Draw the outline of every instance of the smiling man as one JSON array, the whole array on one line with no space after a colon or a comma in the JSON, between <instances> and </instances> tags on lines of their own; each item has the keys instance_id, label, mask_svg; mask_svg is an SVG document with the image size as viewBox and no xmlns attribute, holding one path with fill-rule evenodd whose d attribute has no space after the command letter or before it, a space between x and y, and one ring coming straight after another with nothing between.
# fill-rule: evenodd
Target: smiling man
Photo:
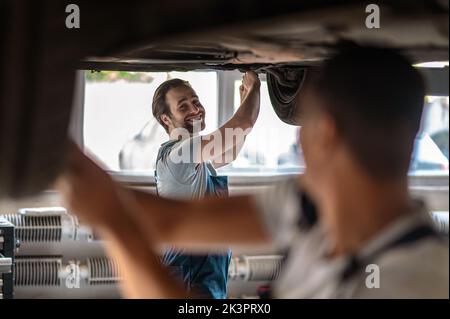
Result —
<instances>
[{"instance_id":1,"label":"smiling man","mask_svg":"<svg viewBox=\"0 0 450 319\"><path fill-rule=\"evenodd\" d=\"M226 164L235 159L244 142L245 134L230 141L224 138L225 129L240 129L249 131L255 122L259 112L259 91L260 83L256 74L251 72L245 74L240 88L241 98L241 105L234 116L224 125L211 134L202 136L198 133L205 128L205 110L196 93L189 83L180 79L170 79L161 84L157 89L154 95L152 107L153 115L164 128L169 135L169 141L162 144L157 157L155 173L158 195L169 198L193 199L205 196L228 196L227 178L223 176L217 176L215 169ZM228 269L231 253L199 255L186 254L179 250L171 249L163 255L163 263L171 269L173 274L184 282L186 289L206 298L226 298ZM207 151L208 143L214 143L220 147L214 148L213 152ZM181 153L181 160L174 159Z\"/></svg>"}]
</instances>

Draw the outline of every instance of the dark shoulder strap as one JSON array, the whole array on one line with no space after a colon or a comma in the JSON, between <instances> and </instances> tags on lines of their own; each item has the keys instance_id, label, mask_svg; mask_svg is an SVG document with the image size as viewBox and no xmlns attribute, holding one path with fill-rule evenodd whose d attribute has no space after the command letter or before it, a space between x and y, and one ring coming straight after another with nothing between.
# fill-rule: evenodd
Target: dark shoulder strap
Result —
<instances>
[{"instance_id":1,"label":"dark shoulder strap","mask_svg":"<svg viewBox=\"0 0 450 319\"><path fill-rule=\"evenodd\" d=\"M164 153L167 149L171 147L177 142L179 141L175 140L172 140L162 144L158 151L157 158L156 156L155 168L154 172L155 184L156 192L157 196L159 196L157 182L157 177L158 179L157 172L157 165Z\"/></svg>"},{"instance_id":2,"label":"dark shoulder strap","mask_svg":"<svg viewBox=\"0 0 450 319\"><path fill-rule=\"evenodd\" d=\"M436 231L432 226L428 225L421 225L408 232L407 233L396 240L390 243L387 247L387 249L396 248L396 247L404 245L413 243L422 239L433 237L439 238L440 237Z\"/></svg>"},{"instance_id":3,"label":"dark shoulder strap","mask_svg":"<svg viewBox=\"0 0 450 319\"><path fill-rule=\"evenodd\" d=\"M172 148L173 145L179 141L176 140L171 140L162 144L158 151L157 157L156 159L156 163L158 162L167 150L167 149Z\"/></svg>"},{"instance_id":4,"label":"dark shoulder strap","mask_svg":"<svg viewBox=\"0 0 450 319\"><path fill-rule=\"evenodd\" d=\"M439 234L435 231L433 227L429 225L421 225L404 234L395 240L389 243L385 246L378 250L370 256L363 261L358 259L355 255L352 257L348 265L342 274L342 279L343 281L347 280L352 277L357 273L363 271L364 266L371 263L371 262L381 255L395 248L402 246L413 244L421 240L432 237L438 239L440 238Z\"/></svg>"},{"instance_id":5,"label":"dark shoulder strap","mask_svg":"<svg viewBox=\"0 0 450 319\"><path fill-rule=\"evenodd\" d=\"M299 206L298 214L300 215L298 218L298 227L302 230L309 229L317 223L318 219L318 213L315 205L307 194L303 191L299 191L298 193L300 208Z\"/></svg>"},{"instance_id":6,"label":"dark shoulder strap","mask_svg":"<svg viewBox=\"0 0 450 319\"><path fill-rule=\"evenodd\" d=\"M318 213L315 205L307 194L300 190L297 192L299 205L298 210L298 221L297 225L300 231L307 231L313 227L318 221ZM283 260L283 264L285 264L289 258L291 254L290 248L286 248L283 253L284 257Z\"/></svg>"}]
</instances>

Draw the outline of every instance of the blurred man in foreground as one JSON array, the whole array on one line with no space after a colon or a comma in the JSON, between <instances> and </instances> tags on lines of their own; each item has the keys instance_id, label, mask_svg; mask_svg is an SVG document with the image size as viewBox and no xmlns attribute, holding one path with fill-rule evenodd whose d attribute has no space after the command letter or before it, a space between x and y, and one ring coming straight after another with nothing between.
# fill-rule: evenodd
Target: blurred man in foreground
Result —
<instances>
[{"instance_id":1,"label":"blurred man in foreground","mask_svg":"<svg viewBox=\"0 0 450 319\"><path fill-rule=\"evenodd\" d=\"M71 210L96 226L108 242L108 252L125 266L123 296L169 298L187 296L177 283L170 280L155 256L155 251L161 245L168 244L191 250L221 249L229 246L271 244L290 250L282 274L274 287L273 296L280 298L448 298L448 244L436 235L424 204L409 197L407 174L415 136L419 128L424 98L424 84L421 76L406 58L391 50L366 47L354 47L340 52L324 63L319 73L307 86L301 97L301 144L307 169L303 176L285 181L258 195L183 201L159 198L150 194L125 189L112 182L111 178L76 148L71 150L66 172L58 185Z\"/></svg>"}]
</instances>

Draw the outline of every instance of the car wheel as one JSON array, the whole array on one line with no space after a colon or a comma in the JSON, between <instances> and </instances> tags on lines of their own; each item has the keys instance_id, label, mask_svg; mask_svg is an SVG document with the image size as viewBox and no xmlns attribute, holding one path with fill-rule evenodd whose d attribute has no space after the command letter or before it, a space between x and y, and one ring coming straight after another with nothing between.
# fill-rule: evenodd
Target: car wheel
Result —
<instances>
[{"instance_id":1,"label":"car wheel","mask_svg":"<svg viewBox=\"0 0 450 319\"><path fill-rule=\"evenodd\" d=\"M270 99L275 112L280 119L284 122L291 125L300 125L300 106L298 102L298 99L304 85L306 77L309 72L308 68L304 67L295 68L289 67L282 67L278 68L272 68L267 70L267 82Z\"/></svg>"}]
</instances>

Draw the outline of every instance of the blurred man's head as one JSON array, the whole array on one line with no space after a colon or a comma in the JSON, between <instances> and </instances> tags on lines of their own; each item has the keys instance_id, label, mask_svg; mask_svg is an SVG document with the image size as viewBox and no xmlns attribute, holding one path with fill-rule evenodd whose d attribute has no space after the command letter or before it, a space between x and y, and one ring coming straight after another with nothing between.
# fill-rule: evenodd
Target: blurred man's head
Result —
<instances>
[{"instance_id":1,"label":"blurred man's head","mask_svg":"<svg viewBox=\"0 0 450 319\"><path fill-rule=\"evenodd\" d=\"M199 100L197 95L188 82L180 79L171 79L162 83L156 90L153 98L152 109L153 115L169 134L173 130L177 128L186 128L191 134L194 130L194 122L201 131L205 128L205 110Z\"/></svg>"},{"instance_id":2,"label":"blurred man's head","mask_svg":"<svg viewBox=\"0 0 450 319\"><path fill-rule=\"evenodd\" d=\"M333 171L354 168L371 179L383 181L406 178L408 170L415 137L419 129L424 99L424 84L420 74L404 56L387 49L363 47L355 47L350 49L343 50L326 62L307 87L301 102L303 121L301 139L307 170L306 176L313 188L318 189L327 182L327 178Z\"/></svg>"}]
</instances>

